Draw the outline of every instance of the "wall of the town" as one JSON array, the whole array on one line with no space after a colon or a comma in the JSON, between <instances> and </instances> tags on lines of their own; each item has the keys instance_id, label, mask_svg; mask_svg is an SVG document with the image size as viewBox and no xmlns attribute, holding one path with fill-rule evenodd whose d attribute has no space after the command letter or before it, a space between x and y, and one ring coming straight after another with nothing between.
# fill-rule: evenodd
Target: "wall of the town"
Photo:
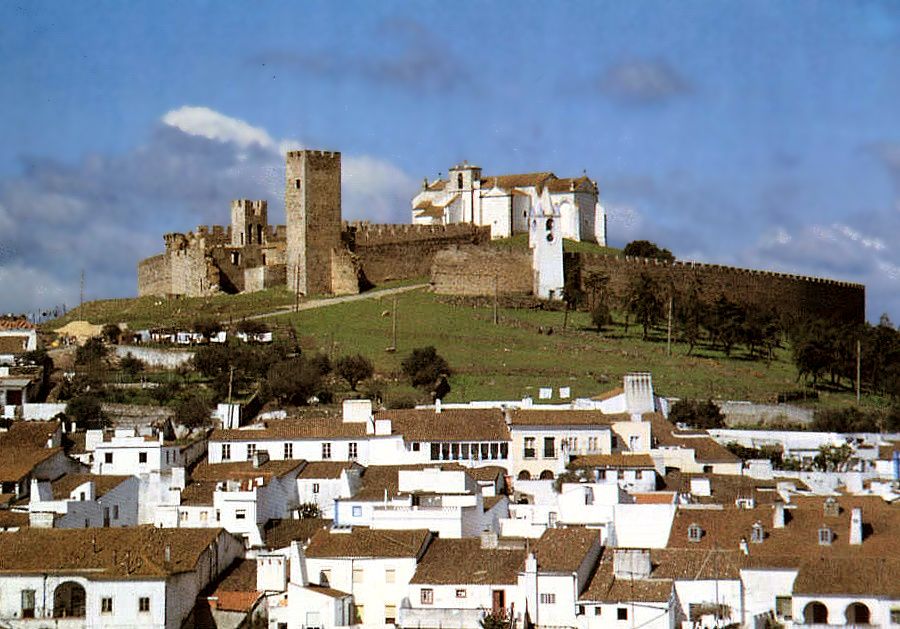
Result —
<instances>
[{"instance_id":1,"label":"wall of the town","mask_svg":"<svg viewBox=\"0 0 900 629\"><path fill-rule=\"evenodd\" d=\"M533 289L533 277L530 251L511 251L477 247L450 247L436 253L431 269L431 282L437 294L468 295L523 294L530 294Z\"/></svg>"}]
</instances>

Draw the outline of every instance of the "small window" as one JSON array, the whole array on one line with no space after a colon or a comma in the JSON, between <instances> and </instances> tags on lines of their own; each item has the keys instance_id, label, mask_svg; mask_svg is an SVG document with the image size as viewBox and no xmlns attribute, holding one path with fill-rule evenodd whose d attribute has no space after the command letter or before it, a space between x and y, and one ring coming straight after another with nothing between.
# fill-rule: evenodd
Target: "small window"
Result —
<instances>
[{"instance_id":1,"label":"small window","mask_svg":"<svg viewBox=\"0 0 900 629\"><path fill-rule=\"evenodd\" d=\"M892 608L890 611L890 620L891 624L900 624L900 608Z\"/></svg>"},{"instance_id":2,"label":"small window","mask_svg":"<svg viewBox=\"0 0 900 629\"><path fill-rule=\"evenodd\" d=\"M242 509L240 509L235 511L235 519L239 520L243 520L246 519L246 510Z\"/></svg>"},{"instance_id":3,"label":"small window","mask_svg":"<svg viewBox=\"0 0 900 629\"><path fill-rule=\"evenodd\" d=\"M827 527L823 527L818 530L818 543L821 545L831 545L833 538L833 533L831 529Z\"/></svg>"},{"instance_id":4,"label":"small window","mask_svg":"<svg viewBox=\"0 0 900 629\"><path fill-rule=\"evenodd\" d=\"M324 569L320 571L320 584L326 586L330 585L331 575L331 569Z\"/></svg>"},{"instance_id":5,"label":"small window","mask_svg":"<svg viewBox=\"0 0 900 629\"><path fill-rule=\"evenodd\" d=\"M186 511L181 511L179 514L179 520L183 522L187 521L188 517L188 512Z\"/></svg>"},{"instance_id":6,"label":"small window","mask_svg":"<svg viewBox=\"0 0 900 629\"><path fill-rule=\"evenodd\" d=\"M776 596L776 612L777 616L783 619L788 620L792 619L792 596Z\"/></svg>"},{"instance_id":7,"label":"small window","mask_svg":"<svg viewBox=\"0 0 900 629\"><path fill-rule=\"evenodd\" d=\"M108 464L114 463L113 462L113 453L111 452L108 452L104 453L104 462Z\"/></svg>"},{"instance_id":8,"label":"small window","mask_svg":"<svg viewBox=\"0 0 900 629\"><path fill-rule=\"evenodd\" d=\"M312 486L312 493L317 495L320 491L320 487L319 483L313 483Z\"/></svg>"},{"instance_id":9,"label":"small window","mask_svg":"<svg viewBox=\"0 0 900 629\"><path fill-rule=\"evenodd\" d=\"M524 437L524 457L527 459L532 459L536 458L536 441L534 437Z\"/></svg>"},{"instance_id":10,"label":"small window","mask_svg":"<svg viewBox=\"0 0 900 629\"><path fill-rule=\"evenodd\" d=\"M236 251L232 251L231 254L231 263L236 266L239 265L240 259L240 253Z\"/></svg>"},{"instance_id":11,"label":"small window","mask_svg":"<svg viewBox=\"0 0 900 629\"><path fill-rule=\"evenodd\" d=\"M427 588L422 588L420 594L420 600L421 604L425 605L429 605L433 604L433 589Z\"/></svg>"},{"instance_id":12,"label":"small window","mask_svg":"<svg viewBox=\"0 0 900 629\"><path fill-rule=\"evenodd\" d=\"M363 569L359 568L354 568L352 572L352 583L359 584L364 582L364 573Z\"/></svg>"},{"instance_id":13,"label":"small window","mask_svg":"<svg viewBox=\"0 0 900 629\"><path fill-rule=\"evenodd\" d=\"M352 460L356 459L358 455L358 445L355 441L348 444L348 459Z\"/></svg>"},{"instance_id":14,"label":"small window","mask_svg":"<svg viewBox=\"0 0 900 629\"><path fill-rule=\"evenodd\" d=\"M543 458L555 458L556 454L555 445L555 437L545 437L544 439Z\"/></svg>"},{"instance_id":15,"label":"small window","mask_svg":"<svg viewBox=\"0 0 900 629\"><path fill-rule=\"evenodd\" d=\"M113 519L119 519L119 506L120 505L117 504L113 505Z\"/></svg>"},{"instance_id":16,"label":"small window","mask_svg":"<svg viewBox=\"0 0 900 629\"><path fill-rule=\"evenodd\" d=\"M457 174L457 185L458 189L462 189L464 185L464 181L462 173Z\"/></svg>"},{"instance_id":17,"label":"small window","mask_svg":"<svg viewBox=\"0 0 900 629\"><path fill-rule=\"evenodd\" d=\"M692 542L697 542L701 541L702 536L703 532L700 526L696 523L692 523L688 528L688 540Z\"/></svg>"},{"instance_id":18,"label":"small window","mask_svg":"<svg viewBox=\"0 0 900 629\"><path fill-rule=\"evenodd\" d=\"M150 612L150 597L139 597L139 612Z\"/></svg>"},{"instance_id":19,"label":"small window","mask_svg":"<svg viewBox=\"0 0 900 629\"><path fill-rule=\"evenodd\" d=\"M353 517L361 517L362 515L362 507L360 506L353 506L352 509L352 513Z\"/></svg>"},{"instance_id":20,"label":"small window","mask_svg":"<svg viewBox=\"0 0 900 629\"><path fill-rule=\"evenodd\" d=\"M110 614L113 610L113 599L110 597L102 597L101 600L101 613Z\"/></svg>"},{"instance_id":21,"label":"small window","mask_svg":"<svg viewBox=\"0 0 900 629\"><path fill-rule=\"evenodd\" d=\"M322 459L331 459L331 443L325 441L322 445Z\"/></svg>"},{"instance_id":22,"label":"small window","mask_svg":"<svg viewBox=\"0 0 900 629\"><path fill-rule=\"evenodd\" d=\"M204 523L208 522L208 511L204 510L200 512L200 521Z\"/></svg>"},{"instance_id":23,"label":"small window","mask_svg":"<svg viewBox=\"0 0 900 629\"><path fill-rule=\"evenodd\" d=\"M395 583L396 579L396 570L392 568L386 568L385 571L385 583Z\"/></svg>"},{"instance_id":24,"label":"small window","mask_svg":"<svg viewBox=\"0 0 900 629\"><path fill-rule=\"evenodd\" d=\"M412 451L417 452L419 452L421 444L418 442L413 442L412 445Z\"/></svg>"},{"instance_id":25,"label":"small window","mask_svg":"<svg viewBox=\"0 0 900 629\"><path fill-rule=\"evenodd\" d=\"M223 444L221 448L221 460L230 460L231 456L231 448L230 444Z\"/></svg>"},{"instance_id":26,"label":"small window","mask_svg":"<svg viewBox=\"0 0 900 629\"><path fill-rule=\"evenodd\" d=\"M578 605L577 608L577 615L585 615L585 606L583 605Z\"/></svg>"},{"instance_id":27,"label":"small window","mask_svg":"<svg viewBox=\"0 0 900 629\"><path fill-rule=\"evenodd\" d=\"M293 443L284 443L284 459L288 460L293 458Z\"/></svg>"},{"instance_id":28,"label":"small window","mask_svg":"<svg viewBox=\"0 0 900 629\"><path fill-rule=\"evenodd\" d=\"M86 499L86 493L84 492L80 492L80 501L85 501Z\"/></svg>"},{"instance_id":29,"label":"small window","mask_svg":"<svg viewBox=\"0 0 900 629\"><path fill-rule=\"evenodd\" d=\"M550 605L555 604L555 593L540 593L540 604Z\"/></svg>"},{"instance_id":30,"label":"small window","mask_svg":"<svg viewBox=\"0 0 900 629\"><path fill-rule=\"evenodd\" d=\"M594 504L594 495L592 487L585 487L584 502L586 506Z\"/></svg>"},{"instance_id":31,"label":"small window","mask_svg":"<svg viewBox=\"0 0 900 629\"><path fill-rule=\"evenodd\" d=\"M147 463L148 458L146 452L140 452L138 456L139 463Z\"/></svg>"},{"instance_id":32,"label":"small window","mask_svg":"<svg viewBox=\"0 0 900 629\"><path fill-rule=\"evenodd\" d=\"M29 589L21 590L21 610L23 618L35 618L35 590Z\"/></svg>"},{"instance_id":33,"label":"small window","mask_svg":"<svg viewBox=\"0 0 900 629\"><path fill-rule=\"evenodd\" d=\"M247 444L247 460L251 460L253 457L256 451L256 444Z\"/></svg>"},{"instance_id":34,"label":"small window","mask_svg":"<svg viewBox=\"0 0 900 629\"><path fill-rule=\"evenodd\" d=\"M760 522L756 522L753 526L751 530L751 543L761 543L764 541L765 533L763 526Z\"/></svg>"},{"instance_id":35,"label":"small window","mask_svg":"<svg viewBox=\"0 0 900 629\"><path fill-rule=\"evenodd\" d=\"M467 597L467 593L466 589L456 589L456 598L465 598Z\"/></svg>"},{"instance_id":36,"label":"small window","mask_svg":"<svg viewBox=\"0 0 900 629\"><path fill-rule=\"evenodd\" d=\"M295 189L299 190L301 187L301 179L295 179L294 183L295 187Z\"/></svg>"},{"instance_id":37,"label":"small window","mask_svg":"<svg viewBox=\"0 0 900 629\"><path fill-rule=\"evenodd\" d=\"M596 606L594 609L594 615L597 616L601 616L602 614L602 607L600 606Z\"/></svg>"},{"instance_id":38,"label":"small window","mask_svg":"<svg viewBox=\"0 0 900 629\"><path fill-rule=\"evenodd\" d=\"M385 605L385 624L396 624L397 612L396 605Z\"/></svg>"},{"instance_id":39,"label":"small window","mask_svg":"<svg viewBox=\"0 0 900 629\"><path fill-rule=\"evenodd\" d=\"M624 607L617 607L617 620L628 620L628 609Z\"/></svg>"},{"instance_id":40,"label":"small window","mask_svg":"<svg viewBox=\"0 0 900 629\"><path fill-rule=\"evenodd\" d=\"M703 473L713 473L713 466L711 465L704 465L703 468Z\"/></svg>"}]
</instances>

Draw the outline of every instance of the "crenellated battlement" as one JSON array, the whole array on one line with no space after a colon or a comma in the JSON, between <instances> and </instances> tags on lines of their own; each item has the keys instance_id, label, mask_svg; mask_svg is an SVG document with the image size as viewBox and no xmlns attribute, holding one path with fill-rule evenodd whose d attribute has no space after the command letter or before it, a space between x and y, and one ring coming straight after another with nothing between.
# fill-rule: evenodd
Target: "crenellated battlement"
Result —
<instances>
[{"instance_id":1,"label":"crenellated battlement","mask_svg":"<svg viewBox=\"0 0 900 629\"><path fill-rule=\"evenodd\" d=\"M286 155L287 158L300 158L304 154L319 157L323 157L332 159L339 158L342 154L338 151L314 150L302 149L304 150L298 150L288 151Z\"/></svg>"},{"instance_id":2,"label":"crenellated battlement","mask_svg":"<svg viewBox=\"0 0 900 629\"><path fill-rule=\"evenodd\" d=\"M368 247L386 244L399 244L438 240L467 239L486 240L490 239L490 228L468 224L432 225L390 224L374 224L363 221L343 222L343 231L350 234L357 247Z\"/></svg>"}]
</instances>

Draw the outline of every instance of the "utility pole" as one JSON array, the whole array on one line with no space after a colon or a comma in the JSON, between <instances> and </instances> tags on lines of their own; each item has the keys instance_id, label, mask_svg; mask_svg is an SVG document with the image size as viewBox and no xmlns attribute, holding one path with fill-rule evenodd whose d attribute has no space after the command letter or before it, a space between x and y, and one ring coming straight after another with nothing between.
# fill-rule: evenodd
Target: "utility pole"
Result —
<instances>
[{"instance_id":1,"label":"utility pole","mask_svg":"<svg viewBox=\"0 0 900 629\"><path fill-rule=\"evenodd\" d=\"M672 326L673 304L673 297L671 294L669 298L668 309L667 338L667 356L671 356L671 344Z\"/></svg>"},{"instance_id":2,"label":"utility pole","mask_svg":"<svg viewBox=\"0 0 900 629\"><path fill-rule=\"evenodd\" d=\"M82 268L80 278L80 307L83 307L84 302L84 298L85 276L84 270Z\"/></svg>"},{"instance_id":3,"label":"utility pole","mask_svg":"<svg viewBox=\"0 0 900 629\"><path fill-rule=\"evenodd\" d=\"M856 398L858 405L861 397L861 343L859 339L857 340L856 349L857 358L856 363Z\"/></svg>"},{"instance_id":4,"label":"utility pole","mask_svg":"<svg viewBox=\"0 0 900 629\"><path fill-rule=\"evenodd\" d=\"M493 312L493 321L494 325L498 325L499 323L498 302L499 298L499 288L498 284L499 282L498 275L499 274L495 273L494 278L494 289Z\"/></svg>"},{"instance_id":5,"label":"utility pole","mask_svg":"<svg viewBox=\"0 0 900 629\"><path fill-rule=\"evenodd\" d=\"M397 347L397 298L395 294L392 301L392 342L391 346L395 351Z\"/></svg>"},{"instance_id":6,"label":"utility pole","mask_svg":"<svg viewBox=\"0 0 900 629\"><path fill-rule=\"evenodd\" d=\"M294 313L299 312L300 293L299 290L300 279L299 278L299 264L297 264L295 268L295 296Z\"/></svg>"},{"instance_id":7,"label":"utility pole","mask_svg":"<svg viewBox=\"0 0 900 629\"><path fill-rule=\"evenodd\" d=\"M228 396L228 404L230 405L232 402L232 396L233 378L234 368L232 365L229 369L229 373Z\"/></svg>"}]
</instances>

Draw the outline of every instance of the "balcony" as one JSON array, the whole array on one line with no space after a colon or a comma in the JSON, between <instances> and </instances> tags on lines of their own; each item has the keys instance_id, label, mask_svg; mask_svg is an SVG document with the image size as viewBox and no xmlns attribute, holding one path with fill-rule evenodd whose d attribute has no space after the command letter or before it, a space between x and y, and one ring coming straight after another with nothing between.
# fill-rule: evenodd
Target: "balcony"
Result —
<instances>
[{"instance_id":1,"label":"balcony","mask_svg":"<svg viewBox=\"0 0 900 629\"><path fill-rule=\"evenodd\" d=\"M404 629L416 629L420 627L443 629L480 629L480 622L484 616L486 610L478 609L448 608L400 608L398 626Z\"/></svg>"}]
</instances>

